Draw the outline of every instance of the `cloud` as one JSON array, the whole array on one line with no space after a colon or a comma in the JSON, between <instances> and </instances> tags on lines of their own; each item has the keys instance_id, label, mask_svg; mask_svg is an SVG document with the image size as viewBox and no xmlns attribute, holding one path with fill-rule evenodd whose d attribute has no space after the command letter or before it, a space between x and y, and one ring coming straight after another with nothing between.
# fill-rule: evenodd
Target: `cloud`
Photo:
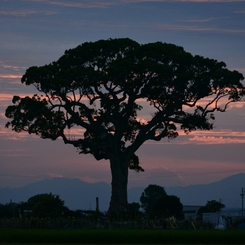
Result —
<instances>
[{"instance_id":1,"label":"cloud","mask_svg":"<svg viewBox=\"0 0 245 245\"><path fill-rule=\"evenodd\" d=\"M65 177L61 174L53 173L48 173L44 175L42 175L42 177L49 178L61 178ZM38 175L37 177L39 177Z\"/></svg>"},{"instance_id":2,"label":"cloud","mask_svg":"<svg viewBox=\"0 0 245 245\"><path fill-rule=\"evenodd\" d=\"M6 93L8 94L4 93L1 93L0 96L1 106L3 102L7 101L12 100L13 96L12 94Z\"/></svg>"},{"instance_id":3,"label":"cloud","mask_svg":"<svg viewBox=\"0 0 245 245\"><path fill-rule=\"evenodd\" d=\"M183 20L177 21L179 22L194 23L203 23L210 22L216 19L214 18L207 18L205 19L197 19Z\"/></svg>"},{"instance_id":4,"label":"cloud","mask_svg":"<svg viewBox=\"0 0 245 245\"><path fill-rule=\"evenodd\" d=\"M51 5L55 5L63 7L78 8L106 8L112 5L115 5L115 2L111 1L83 1L83 3L79 2L66 1L60 2L62 1L57 1L39 0L25 0L28 2L38 2L47 4Z\"/></svg>"},{"instance_id":5,"label":"cloud","mask_svg":"<svg viewBox=\"0 0 245 245\"><path fill-rule=\"evenodd\" d=\"M15 174L11 173L1 173L0 176L3 177L20 177L39 179L39 178L43 179L43 178L47 179L56 178L63 178L64 176L62 174L54 173L35 174L18 173Z\"/></svg>"},{"instance_id":6,"label":"cloud","mask_svg":"<svg viewBox=\"0 0 245 245\"><path fill-rule=\"evenodd\" d=\"M197 32L211 32L218 33L235 34L245 34L245 30L241 29L226 29L210 27L191 26L179 25L156 25L157 30L158 29L165 30L180 31Z\"/></svg>"},{"instance_id":7,"label":"cloud","mask_svg":"<svg viewBox=\"0 0 245 245\"><path fill-rule=\"evenodd\" d=\"M195 144L199 145L201 144L205 145L224 144L244 144L245 142L245 132L228 130L222 130L218 131L213 130L209 131L194 131L187 135L182 131L178 131L179 135L176 139L170 140L166 139L168 138L163 139L159 142L153 141L149 141L145 142L145 145L163 145L167 144L182 145Z\"/></svg>"},{"instance_id":8,"label":"cloud","mask_svg":"<svg viewBox=\"0 0 245 245\"><path fill-rule=\"evenodd\" d=\"M229 104L228 109L227 107L228 110L233 108L234 109L235 108L242 109L245 105L244 101L240 101L233 103Z\"/></svg>"},{"instance_id":9,"label":"cloud","mask_svg":"<svg viewBox=\"0 0 245 245\"><path fill-rule=\"evenodd\" d=\"M19 75L9 74L5 74L1 75L0 73L0 78L3 79L19 79L23 76Z\"/></svg>"},{"instance_id":10,"label":"cloud","mask_svg":"<svg viewBox=\"0 0 245 245\"><path fill-rule=\"evenodd\" d=\"M16 92L14 89L12 93L0 93L0 97L1 107L6 101L6 103L10 103L11 100L12 102L13 96L14 94L15 96ZM30 94L26 93L25 94L21 93L18 93L18 97L19 95L22 99L23 98L27 96L32 97L33 95L33 93L28 93ZM12 82L11 84L13 84Z\"/></svg>"},{"instance_id":11,"label":"cloud","mask_svg":"<svg viewBox=\"0 0 245 245\"><path fill-rule=\"evenodd\" d=\"M26 133L21 132L23 133L17 133L11 130L12 129L3 128L5 127L0 127L0 134L1 140L15 141L24 140L30 140L32 136L33 138L34 137L25 132Z\"/></svg>"},{"instance_id":12,"label":"cloud","mask_svg":"<svg viewBox=\"0 0 245 245\"><path fill-rule=\"evenodd\" d=\"M194 142L200 144L244 144L245 142L245 136L238 138L222 137L218 137L198 136L194 136L194 137L189 139L190 142Z\"/></svg>"},{"instance_id":13,"label":"cloud","mask_svg":"<svg viewBox=\"0 0 245 245\"><path fill-rule=\"evenodd\" d=\"M1 157L16 157L31 156L30 152L28 152L28 150L26 149L24 149L17 148L13 149L9 148L3 149L1 147L0 152Z\"/></svg>"},{"instance_id":14,"label":"cloud","mask_svg":"<svg viewBox=\"0 0 245 245\"><path fill-rule=\"evenodd\" d=\"M84 8L106 8L111 5L112 5L112 3L100 2L81 3L67 2L68 3L55 2L51 1L50 3L49 1L49 4L63 6L63 7L67 7Z\"/></svg>"},{"instance_id":15,"label":"cloud","mask_svg":"<svg viewBox=\"0 0 245 245\"><path fill-rule=\"evenodd\" d=\"M2 67L2 69L7 69L16 70L23 69L26 67L23 67L12 65L7 64L3 61L0 60L0 67Z\"/></svg>"},{"instance_id":16,"label":"cloud","mask_svg":"<svg viewBox=\"0 0 245 245\"><path fill-rule=\"evenodd\" d=\"M118 30L122 30L127 28L135 31L144 30L148 29L152 31L163 31L186 32L196 32L205 33L220 34L243 35L245 34L245 30L243 29L233 28L235 29L221 28L214 27L212 26L199 26L198 24L204 23L208 23L212 21L211 18L209 19L194 19L189 21L181 20L175 20L176 22L191 23L198 23L195 25L187 25L163 24L159 24L159 22L155 22L154 24L145 22L135 23L130 23L130 25L127 23L114 21L114 22L109 23L97 22L99 21L88 22L84 21L80 23L76 23L77 26L84 26L92 28L97 27L102 27L109 30L110 29L114 28ZM214 22L214 26L218 24ZM165 22L160 22L163 23Z\"/></svg>"},{"instance_id":17,"label":"cloud","mask_svg":"<svg viewBox=\"0 0 245 245\"><path fill-rule=\"evenodd\" d=\"M234 11L235 14L245 14L245 10L241 10L239 11Z\"/></svg>"},{"instance_id":18,"label":"cloud","mask_svg":"<svg viewBox=\"0 0 245 245\"><path fill-rule=\"evenodd\" d=\"M57 12L51 11L44 11L28 10L22 10L14 11L0 10L0 15L8 16L23 17L24 17L32 15L40 15L38 14L45 15L52 15L57 14Z\"/></svg>"},{"instance_id":19,"label":"cloud","mask_svg":"<svg viewBox=\"0 0 245 245\"><path fill-rule=\"evenodd\" d=\"M189 137L188 139L188 143L203 144L244 144L245 142L245 132L236 131L228 130L221 130L219 131L199 131L191 133L192 137Z\"/></svg>"}]
</instances>

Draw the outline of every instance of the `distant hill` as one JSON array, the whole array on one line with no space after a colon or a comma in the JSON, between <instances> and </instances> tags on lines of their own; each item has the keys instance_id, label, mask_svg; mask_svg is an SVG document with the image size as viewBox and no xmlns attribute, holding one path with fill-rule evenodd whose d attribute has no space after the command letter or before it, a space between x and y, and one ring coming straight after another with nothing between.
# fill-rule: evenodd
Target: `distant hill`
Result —
<instances>
[{"instance_id":1,"label":"distant hill","mask_svg":"<svg viewBox=\"0 0 245 245\"><path fill-rule=\"evenodd\" d=\"M0 203L9 203L11 199L12 201L17 203L23 201L27 201L31 197L38 194L47 193L52 193L56 195L59 195L61 199L65 201L65 206L73 210L80 209L88 210L90 209L95 210L96 197L99 197L100 210L107 210L109 205L110 195L111 190L109 185L104 182L100 182L92 184L82 181L79 179L57 178L52 179L45 179L41 181L37 182L18 188L0 188Z\"/></svg>"},{"instance_id":2,"label":"distant hill","mask_svg":"<svg viewBox=\"0 0 245 245\"><path fill-rule=\"evenodd\" d=\"M209 184L191 185L184 187L176 186L178 187L166 187L165 190L168 195L174 195L179 197L182 204L187 205L206 205L207 201L214 200L220 201L228 207L231 208L241 208L241 198L240 196L241 192L241 188L244 187L245 189L245 173L241 173L226 178L220 181L214 182ZM128 193L129 200L133 200L134 201L139 200L140 196L144 189L145 188L131 188ZM244 203L245 205L245 198Z\"/></svg>"},{"instance_id":3,"label":"distant hill","mask_svg":"<svg viewBox=\"0 0 245 245\"><path fill-rule=\"evenodd\" d=\"M92 184L83 181L79 179L57 178L47 179L18 188L0 188L0 203L4 204L10 202L10 200L17 203L19 202L26 201L32 196L43 193L52 193L60 196L61 199L65 201L65 205L69 208L75 210L77 209L94 210L96 197L99 197L99 206L101 211L106 211L109 205L111 189L111 186L104 182L100 182ZM220 201L226 205L226 207L232 207L237 208L241 207L241 200L240 196L242 187L245 187L245 173L241 173L210 184L194 185L183 187L166 187L165 189L168 195L173 195L178 196L184 205L205 205L207 201L212 200ZM138 202L143 191L147 186L143 187L131 188L128 191L128 202Z\"/></svg>"}]
</instances>

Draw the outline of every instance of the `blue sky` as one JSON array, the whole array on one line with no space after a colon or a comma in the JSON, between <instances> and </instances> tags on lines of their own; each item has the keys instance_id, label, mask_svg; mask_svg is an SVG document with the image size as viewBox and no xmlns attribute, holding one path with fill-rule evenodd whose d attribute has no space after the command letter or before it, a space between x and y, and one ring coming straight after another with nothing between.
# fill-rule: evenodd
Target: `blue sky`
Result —
<instances>
[{"instance_id":1,"label":"blue sky","mask_svg":"<svg viewBox=\"0 0 245 245\"><path fill-rule=\"evenodd\" d=\"M17 134L3 127L7 121L4 115L5 108L10 104L13 95L26 95L37 92L31 87L27 87L21 84L20 79L28 67L43 65L56 60L63 54L66 49L73 48L84 42L112 38L128 37L140 43L144 43L160 41L174 44L185 47L185 51L226 62L228 69L237 70L245 75L245 1L213 0L157 1L123 0L119 1L105 0L96 1L54 0L2 0L0 4L0 143L0 187L9 186L18 186L49 177L61 177L80 178L86 181L105 181L110 183L110 174L108 162L104 161L97 162L92 156L84 156L77 153L75 148L65 145L60 141L52 142L24 134ZM238 103L226 112L216 116L215 129L211 132L196 132L187 136L182 135L171 142L165 141L160 143L148 142L138 152L142 166L146 171L142 174L130 173L129 186L146 186L152 182L164 186L208 183L239 172L245 172L245 116L244 103Z\"/></svg>"}]
</instances>

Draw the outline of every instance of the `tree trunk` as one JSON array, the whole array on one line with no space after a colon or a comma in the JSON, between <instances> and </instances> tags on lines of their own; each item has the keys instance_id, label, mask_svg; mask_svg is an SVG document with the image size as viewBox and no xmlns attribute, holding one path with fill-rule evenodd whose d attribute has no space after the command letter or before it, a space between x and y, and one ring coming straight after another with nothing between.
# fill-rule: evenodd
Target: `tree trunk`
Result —
<instances>
[{"instance_id":1,"label":"tree trunk","mask_svg":"<svg viewBox=\"0 0 245 245\"><path fill-rule=\"evenodd\" d=\"M112 188L110 205L108 211L109 214L121 212L127 210L127 203L128 205L127 194L128 174L128 163L118 158L112 158L114 159L110 159L110 164L112 179L111 186Z\"/></svg>"}]
</instances>

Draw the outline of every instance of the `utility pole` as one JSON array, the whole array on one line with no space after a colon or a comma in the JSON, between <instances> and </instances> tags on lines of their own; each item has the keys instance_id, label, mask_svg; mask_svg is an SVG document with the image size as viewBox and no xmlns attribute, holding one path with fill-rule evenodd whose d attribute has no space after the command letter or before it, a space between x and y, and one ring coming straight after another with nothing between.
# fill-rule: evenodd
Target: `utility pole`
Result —
<instances>
[{"instance_id":1,"label":"utility pole","mask_svg":"<svg viewBox=\"0 0 245 245\"><path fill-rule=\"evenodd\" d=\"M242 221L243 223L243 218L244 214L243 213L244 210L243 205L244 193L244 189L242 186L241 194L240 194L242 201Z\"/></svg>"},{"instance_id":2,"label":"utility pole","mask_svg":"<svg viewBox=\"0 0 245 245\"><path fill-rule=\"evenodd\" d=\"M96 197L96 210L98 213L99 209L99 199L100 198Z\"/></svg>"}]
</instances>

